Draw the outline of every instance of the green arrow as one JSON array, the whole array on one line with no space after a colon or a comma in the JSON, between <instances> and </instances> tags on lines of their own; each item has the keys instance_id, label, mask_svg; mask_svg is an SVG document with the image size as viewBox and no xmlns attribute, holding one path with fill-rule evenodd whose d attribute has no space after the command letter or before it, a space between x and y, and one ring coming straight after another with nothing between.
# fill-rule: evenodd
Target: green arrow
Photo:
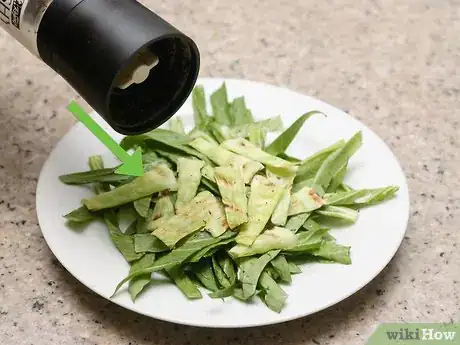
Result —
<instances>
[{"instance_id":1,"label":"green arrow","mask_svg":"<svg viewBox=\"0 0 460 345\"><path fill-rule=\"evenodd\" d=\"M98 138L123 164L114 172L118 174L136 176L141 176L144 174L142 160L142 154L140 149L138 148L134 154L130 155L106 132L85 112L83 108L74 101L72 101L67 108L74 116Z\"/></svg>"}]
</instances>

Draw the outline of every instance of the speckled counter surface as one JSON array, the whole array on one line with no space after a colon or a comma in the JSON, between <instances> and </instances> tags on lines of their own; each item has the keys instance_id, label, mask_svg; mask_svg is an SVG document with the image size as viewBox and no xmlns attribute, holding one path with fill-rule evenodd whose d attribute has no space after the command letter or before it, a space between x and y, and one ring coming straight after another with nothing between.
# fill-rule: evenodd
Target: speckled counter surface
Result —
<instances>
[{"instance_id":1,"label":"speckled counter surface","mask_svg":"<svg viewBox=\"0 0 460 345\"><path fill-rule=\"evenodd\" d=\"M164 1L150 0L145 3L196 40L202 52L202 76L219 76L245 78L279 84L316 97L348 111L377 132L391 147L399 158L407 175L411 193L411 217L406 239L392 262L375 280L357 294L332 308L303 319L275 326L242 330L209 330L172 325L137 315L100 298L84 287L62 268L49 250L38 227L35 211L35 189L41 167L55 144L70 129L74 121L64 108L75 93L63 80L23 49L6 34L0 34L0 345L75 344L79 345L210 344L362 344L379 322L425 321L430 322L460 320L460 112L459 108L460 92L460 2L456 0L373 0L340 0L322 1L300 0Z\"/></svg>"}]
</instances>

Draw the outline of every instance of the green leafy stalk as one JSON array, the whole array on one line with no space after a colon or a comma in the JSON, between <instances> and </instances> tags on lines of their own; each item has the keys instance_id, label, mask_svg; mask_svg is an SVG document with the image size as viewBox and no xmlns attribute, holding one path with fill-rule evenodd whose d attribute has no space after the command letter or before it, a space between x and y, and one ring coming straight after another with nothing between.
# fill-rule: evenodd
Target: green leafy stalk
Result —
<instances>
[{"instance_id":1,"label":"green leafy stalk","mask_svg":"<svg viewBox=\"0 0 460 345\"><path fill-rule=\"evenodd\" d=\"M110 208L122 205L130 202L164 190L173 190L177 189L177 183L173 172L165 165L160 165L152 168L150 172L146 173L142 176L135 179L131 182L105 193L100 194L89 199L85 199L81 202L90 210L97 210Z\"/></svg>"},{"instance_id":2,"label":"green leafy stalk","mask_svg":"<svg viewBox=\"0 0 460 345\"><path fill-rule=\"evenodd\" d=\"M300 130L305 122L309 119L312 115L320 113L319 111L310 111L300 117L288 128L275 139L265 150L269 154L276 156L285 152Z\"/></svg>"}]
</instances>

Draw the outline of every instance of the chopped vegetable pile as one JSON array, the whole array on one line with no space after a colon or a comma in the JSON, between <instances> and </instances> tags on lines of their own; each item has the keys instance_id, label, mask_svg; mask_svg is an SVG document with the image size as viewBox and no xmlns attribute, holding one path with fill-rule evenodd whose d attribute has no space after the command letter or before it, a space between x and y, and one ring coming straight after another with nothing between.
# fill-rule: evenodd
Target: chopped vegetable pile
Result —
<instances>
[{"instance_id":1,"label":"chopped vegetable pile","mask_svg":"<svg viewBox=\"0 0 460 345\"><path fill-rule=\"evenodd\" d=\"M102 221L106 224L113 243L131 266L129 274L118 286L115 293L127 282L133 300L150 285L153 271L165 275L190 299L201 299L203 288L207 289L211 298L233 297L246 302L257 296L273 311L280 312L288 299L282 285L291 283L293 275L301 272L300 264L312 262L351 264L350 247L338 244L326 225L336 222L351 224L357 221L359 209L390 199L396 194L398 186L356 190L344 183L349 160L362 144L362 135L359 131L347 141L341 140L309 157L301 159L288 156L286 150L306 121L320 112L313 111L303 115L267 146L266 133L282 131L283 125L280 116L256 122L241 96L229 102L224 83L210 98L212 116L207 112L204 88L197 85L192 94L195 128L187 134L179 116L170 121L170 129L156 129L148 133L124 138L120 145L125 149L141 149L145 175L136 178L115 173L116 168L105 168L101 156L89 157L90 171L60 176L61 182L74 185L93 184L95 196L83 200L81 207L65 215L69 225L80 228L93 221ZM123 222L130 224L125 231L119 226Z\"/></svg>"}]
</instances>

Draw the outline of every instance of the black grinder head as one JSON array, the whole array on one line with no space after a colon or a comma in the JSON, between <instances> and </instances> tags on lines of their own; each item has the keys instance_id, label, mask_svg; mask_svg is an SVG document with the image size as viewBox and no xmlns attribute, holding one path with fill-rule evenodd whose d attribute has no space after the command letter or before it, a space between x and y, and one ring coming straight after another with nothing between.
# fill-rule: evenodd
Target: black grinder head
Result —
<instances>
[{"instance_id":1,"label":"black grinder head","mask_svg":"<svg viewBox=\"0 0 460 345\"><path fill-rule=\"evenodd\" d=\"M199 73L199 50L192 40L135 0L54 0L45 13L39 27L37 44L41 58L60 75L101 115L114 130L122 134L129 135L144 133L161 125L177 112L191 93ZM144 81L121 87L120 80L125 79L126 72L142 54L157 57L157 62Z\"/></svg>"}]
</instances>

